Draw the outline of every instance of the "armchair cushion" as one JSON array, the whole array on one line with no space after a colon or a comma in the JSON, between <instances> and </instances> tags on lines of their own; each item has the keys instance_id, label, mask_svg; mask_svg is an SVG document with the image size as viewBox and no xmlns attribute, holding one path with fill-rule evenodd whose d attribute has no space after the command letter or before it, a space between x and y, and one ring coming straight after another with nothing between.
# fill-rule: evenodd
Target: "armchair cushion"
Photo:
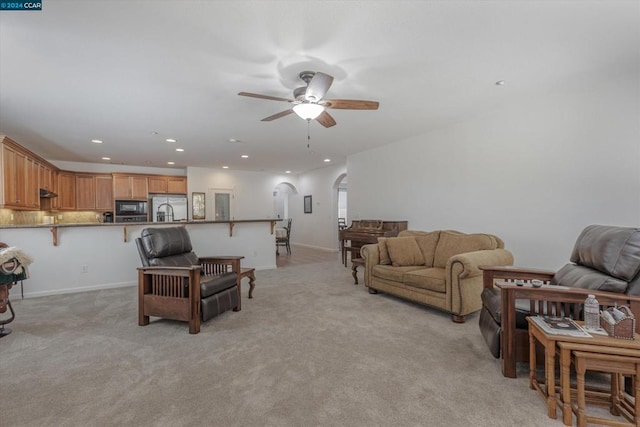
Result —
<instances>
[{"instance_id":1,"label":"armchair cushion","mask_svg":"<svg viewBox=\"0 0 640 427\"><path fill-rule=\"evenodd\" d=\"M411 236L405 237L395 237L386 239L386 242L392 264L394 267L407 266L420 266L425 265L424 257L417 242L415 237Z\"/></svg>"},{"instance_id":2,"label":"armchair cushion","mask_svg":"<svg viewBox=\"0 0 640 427\"><path fill-rule=\"evenodd\" d=\"M458 254L483 250L497 249L497 243L494 237L487 234L460 234L455 232L445 231L441 231L435 254L434 263L434 267L445 268L448 260L453 256Z\"/></svg>"},{"instance_id":3,"label":"armchair cushion","mask_svg":"<svg viewBox=\"0 0 640 427\"><path fill-rule=\"evenodd\" d=\"M567 264L556 273L551 280L551 285L558 285L592 290L597 291L606 291L618 293L626 293L628 283L624 281L588 267L571 264Z\"/></svg>"},{"instance_id":4,"label":"armchair cushion","mask_svg":"<svg viewBox=\"0 0 640 427\"><path fill-rule=\"evenodd\" d=\"M606 226L600 225L590 225L583 230L578 238L571 254L570 261L576 264L592 268L629 283L640 271L640 229L634 228Z\"/></svg>"},{"instance_id":5,"label":"armchair cushion","mask_svg":"<svg viewBox=\"0 0 640 427\"><path fill-rule=\"evenodd\" d=\"M227 289L235 287L237 283L237 276L235 272L231 272L220 275L213 276L211 275L205 275L201 276L200 288L201 290L201 298L203 299Z\"/></svg>"},{"instance_id":6,"label":"armchair cushion","mask_svg":"<svg viewBox=\"0 0 640 427\"><path fill-rule=\"evenodd\" d=\"M192 252L192 247L189 235L185 227L173 227L171 228L146 228L141 231L141 241L145 251L149 258L160 258ZM197 261L194 265L198 264Z\"/></svg>"}]
</instances>

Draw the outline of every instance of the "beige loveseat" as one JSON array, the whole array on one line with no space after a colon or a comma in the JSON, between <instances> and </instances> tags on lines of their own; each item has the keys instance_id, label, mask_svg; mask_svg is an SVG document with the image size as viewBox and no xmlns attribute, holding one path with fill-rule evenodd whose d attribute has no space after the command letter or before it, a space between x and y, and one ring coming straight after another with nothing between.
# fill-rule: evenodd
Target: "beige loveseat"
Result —
<instances>
[{"instance_id":1,"label":"beige loveseat","mask_svg":"<svg viewBox=\"0 0 640 427\"><path fill-rule=\"evenodd\" d=\"M395 237L378 239L378 244L366 245L361 249L361 254L365 261L365 283L370 293L385 292L452 313L452 321L461 323L465 321L464 316L482 308L481 295L483 288L482 272L477 266L498 266L513 265L513 255L504 248L504 242L496 236L489 234L466 234L452 230L427 232L406 230L401 232Z\"/></svg>"}]
</instances>

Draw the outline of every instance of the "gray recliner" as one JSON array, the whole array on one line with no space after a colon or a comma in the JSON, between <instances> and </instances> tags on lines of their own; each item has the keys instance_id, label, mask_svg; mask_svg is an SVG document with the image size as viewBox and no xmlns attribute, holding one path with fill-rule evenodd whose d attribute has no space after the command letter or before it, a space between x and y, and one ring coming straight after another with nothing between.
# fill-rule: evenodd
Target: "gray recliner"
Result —
<instances>
[{"instance_id":1,"label":"gray recliner","mask_svg":"<svg viewBox=\"0 0 640 427\"><path fill-rule=\"evenodd\" d=\"M544 290L553 290L553 285L557 285L584 290L584 298L589 293L615 294L624 295L626 303L636 312L640 306L640 228L621 227L598 225L590 225L585 228L578 237L571 254L569 263L556 272L508 267L484 267L484 288L481 296L482 306L479 321L480 330L491 352L496 358L500 357L504 344L501 340L505 326L501 324L502 313L501 300L501 291L493 286L495 280L505 280L510 281L518 279L528 282L533 279L538 279L550 285ZM512 343L518 362L528 361L528 338L526 317L531 315L531 304L529 300L520 299L516 301L515 325L516 331L513 335L518 342Z\"/></svg>"},{"instance_id":2,"label":"gray recliner","mask_svg":"<svg viewBox=\"0 0 640 427\"><path fill-rule=\"evenodd\" d=\"M189 332L194 334L200 331L200 321L206 321L230 309L238 312L241 308L240 285L240 261L243 256L232 256L199 258L193 251L189 235L185 227L166 227L164 228L146 228L142 230L141 237L136 239L136 243L143 267L138 268L139 274L139 324L143 326L149 324L149 316L154 316L189 322Z\"/></svg>"}]
</instances>

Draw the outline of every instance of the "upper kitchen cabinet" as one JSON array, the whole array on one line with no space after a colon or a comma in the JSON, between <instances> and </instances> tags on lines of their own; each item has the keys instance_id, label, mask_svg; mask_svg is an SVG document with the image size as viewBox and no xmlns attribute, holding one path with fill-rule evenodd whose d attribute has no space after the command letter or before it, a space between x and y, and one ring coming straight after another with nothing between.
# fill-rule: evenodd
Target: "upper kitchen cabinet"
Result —
<instances>
[{"instance_id":1,"label":"upper kitchen cabinet","mask_svg":"<svg viewBox=\"0 0 640 427\"><path fill-rule=\"evenodd\" d=\"M40 163L39 166L38 180L39 182L39 189L43 189L52 192L54 191L54 187L53 176L54 176L52 168L44 164Z\"/></svg>"},{"instance_id":2,"label":"upper kitchen cabinet","mask_svg":"<svg viewBox=\"0 0 640 427\"><path fill-rule=\"evenodd\" d=\"M76 210L76 174L71 172L60 171L58 175L58 194L57 201L59 210Z\"/></svg>"},{"instance_id":3,"label":"upper kitchen cabinet","mask_svg":"<svg viewBox=\"0 0 640 427\"><path fill-rule=\"evenodd\" d=\"M76 174L76 210L102 210L106 211L113 210L113 181L111 175L81 174Z\"/></svg>"},{"instance_id":4,"label":"upper kitchen cabinet","mask_svg":"<svg viewBox=\"0 0 640 427\"><path fill-rule=\"evenodd\" d=\"M148 176L148 192L151 194L187 194L187 178L183 176Z\"/></svg>"},{"instance_id":5,"label":"upper kitchen cabinet","mask_svg":"<svg viewBox=\"0 0 640 427\"><path fill-rule=\"evenodd\" d=\"M148 197L147 176L125 175L119 175L113 174L113 200L146 200Z\"/></svg>"},{"instance_id":6,"label":"upper kitchen cabinet","mask_svg":"<svg viewBox=\"0 0 640 427\"><path fill-rule=\"evenodd\" d=\"M27 209L27 192L26 185L27 181L26 160L26 155L3 144L2 150L3 184L3 198L2 202L3 206L12 208Z\"/></svg>"}]
</instances>

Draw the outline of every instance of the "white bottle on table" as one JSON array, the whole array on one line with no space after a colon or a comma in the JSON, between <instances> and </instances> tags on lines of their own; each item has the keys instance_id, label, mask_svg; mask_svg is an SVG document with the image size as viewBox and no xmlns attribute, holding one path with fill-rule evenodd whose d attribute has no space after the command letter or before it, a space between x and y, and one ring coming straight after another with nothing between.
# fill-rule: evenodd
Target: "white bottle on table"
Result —
<instances>
[{"instance_id":1,"label":"white bottle on table","mask_svg":"<svg viewBox=\"0 0 640 427\"><path fill-rule=\"evenodd\" d=\"M593 294L589 294L585 301L584 306L584 312L585 328L588 330L596 330L600 328L599 315L600 308L599 307L599 303Z\"/></svg>"}]
</instances>

